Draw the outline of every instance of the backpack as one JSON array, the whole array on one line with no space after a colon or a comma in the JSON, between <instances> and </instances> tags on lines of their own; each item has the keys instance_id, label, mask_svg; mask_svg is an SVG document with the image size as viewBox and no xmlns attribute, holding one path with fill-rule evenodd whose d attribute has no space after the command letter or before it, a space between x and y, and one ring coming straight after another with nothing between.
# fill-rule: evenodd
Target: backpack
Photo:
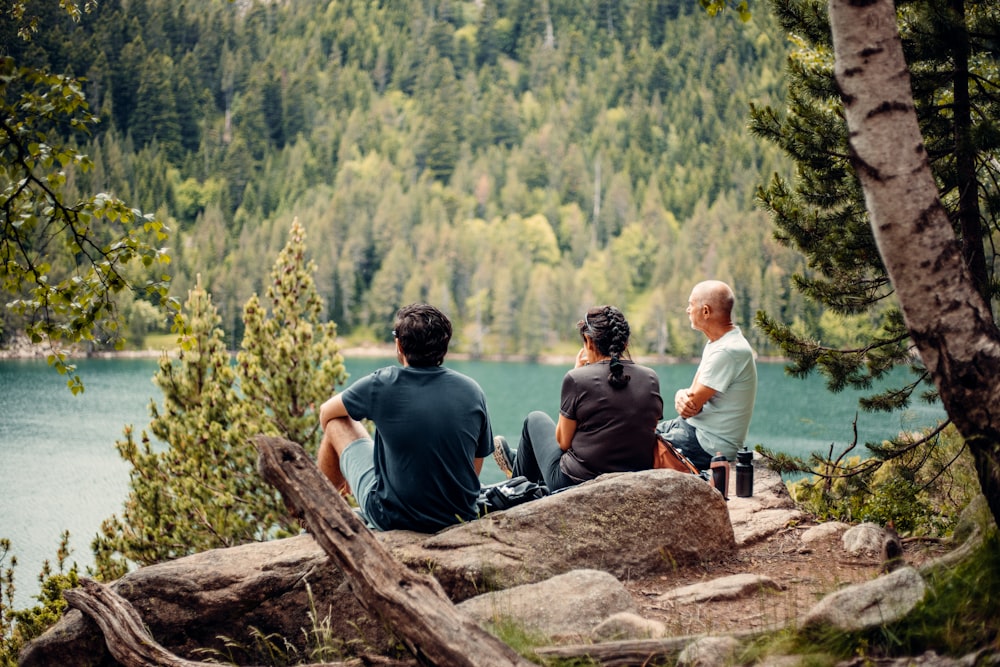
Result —
<instances>
[{"instance_id":1,"label":"backpack","mask_svg":"<svg viewBox=\"0 0 1000 667\"><path fill-rule=\"evenodd\" d=\"M659 469L663 468L676 470L681 472L699 475L699 471L682 452L659 434L657 434L657 443L654 455L654 468Z\"/></svg>"},{"instance_id":2,"label":"backpack","mask_svg":"<svg viewBox=\"0 0 1000 667\"><path fill-rule=\"evenodd\" d=\"M480 516L496 511L504 510L548 495L546 486L530 481L524 476L519 476L481 488L479 498L477 502Z\"/></svg>"}]
</instances>

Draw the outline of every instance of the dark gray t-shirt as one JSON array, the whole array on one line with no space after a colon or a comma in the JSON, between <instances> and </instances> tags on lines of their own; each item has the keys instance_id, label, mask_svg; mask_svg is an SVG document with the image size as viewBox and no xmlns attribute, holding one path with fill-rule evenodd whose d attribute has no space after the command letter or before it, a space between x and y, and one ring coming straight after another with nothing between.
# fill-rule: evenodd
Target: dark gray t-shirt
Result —
<instances>
[{"instance_id":1,"label":"dark gray t-shirt","mask_svg":"<svg viewBox=\"0 0 1000 667\"><path fill-rule=\"evenodd\" d=\"M570 449L563 454L559 466L565 474L578 481L591 479L602 473L645 470L652 467L654 449L656 441L655 428L663 413L663 401L660 395L658 376L652 369L624 360L625 372L632 377L629 383L621 389L615 389L608 383L609 361L605 361L570 370L565 376L562 383L560 413L567 418L576 421L576 429Z\"/></svg>"},{"instance_id":2,"label":"dark gray t-shirt","mask_svg":"<svg viewBox=\"0 0 1000 667\"><path fill-rule=\"evenodd\" d=\"M472 460L490 455L493 449L493 439L484 393L473 379L444 367L385 367L360 379L343 391L342 398L349 415L356 420L369 419L375 423L374 463L377 480L373 500L367 508L376 524L385 529L406 529L431 533L458 522L475 519L480 483Z\"/></svg>"}]
</instances>

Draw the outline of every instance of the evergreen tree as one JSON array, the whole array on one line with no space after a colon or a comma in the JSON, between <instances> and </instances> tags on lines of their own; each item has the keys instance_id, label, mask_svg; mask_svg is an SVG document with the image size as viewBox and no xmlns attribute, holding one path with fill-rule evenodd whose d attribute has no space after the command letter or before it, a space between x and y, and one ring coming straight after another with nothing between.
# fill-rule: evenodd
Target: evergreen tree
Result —
<instances>
[{"instance_id":1,"label":"evergreen tree","mask_svg":"<svg viewBox=\"0 0 1000 667\"><path fill-rule=\"evenodd\" d=\"M178 164L183 154L182 126L174 90L174 64L169 57L154 51L144 62L138 75L140 83L136 95L137 101L131 126L134 138L141 148L155 140L166 157L171 163Z\"/></svg>"},{"instance_id":2,"label":"evergreen tree","mask_svg":"<svg viewBox=\"0 0 1000 667\"><path fill-rule=\"evenodd\" d=\"M336 323L323 321L325 306L317 291L313 277L316 267L314 262L306 260L305 232L296 218L292 225L287 245L282 249L272 271L266 295L270 308L265 308L255 294L244 307L245 330L237 360L240 387L245 399L241 404L245 418L259 433L276 434L303 445L309 452L315 452L321 436L316 409L332 394L335 387L346 382L346 374L336 337Z\"/></svg>"},{"instance_id":3,"label":"evergreen tree","mask_svg":"<svg viewBox=\"0 0 1000 667\"><path fill-rule=\"evenodd\" d=\"M151 402L150 437L144 430L138 443L131 425L125 429L125 439L116 443L119 453L131 465L129 493L120 518L117 514L104 521L92 544L98 577L108 580L122 576L132 564L143 566L208 549L263 539L273 532L293 526L279 495L256 474L256 453L250 441L251 426L238 418L236 408L240 400L234 370L224 342L218 313L200 282L191 290L178 320L183 329L178 359L162 358L154 382L164 392L162 408Z\"/></svg>"},{"instance_id":4,"label":"evergreen tree","mask_svg":"<svg viewBox=\"0 0 1000 667\"><path fill-rule=\"evenodd\" d=\"M146 565L217 547L223 547L290 534L296 525L277 491L260 477L256 469L257 454L250 438L261 433L284 436L314 451L318 443L316 406L347 379L332 325L318 322L323 309L310 274L316 267L305 260L304 232L295 221L287 247L279 254L267 292L273 310L268 315L254 295L244 308L245 335L235 368L225 346L220 316L199 279L178 318L183 332L177 361L163 357L154 380L164 393L163 408L150 404L152 438L144 431L138 444L131 427L125 428L125 440L117 442L118 451L131 464L130 491L121 517L113 516L104 522L93 544L98 575L106 580L119 577L133 564Z\"/></svg>"},{"instance_id":5,"label":"evergreen tree","mask_svg":"<svg viewBox=\"0 0 1000 667\"><path fill-rule=\"evenodd\" d=\"M810 270L794 276L795 286L811 299L843 315L868 313L878 328L873 336L846 349L835 349L798 333L771 314L759 313L757 322L793 361L791 370L803 376L818 367L827 376L830 389L865 388L899 364L914 363L919 381L901 389L862 399L864 409L894 409L906 405L927 372L912 357L910 341L871 231L860 186L851 163L846 129L833 76L833 57L824 2L813 0L772 0L774 10L786 31L800 36L799 47L789 61L789 97L784 114L769 106L752 109L752 131L776 143L796 161L798 177L792 184L777 176L758 192L760 199L773 216L777 240L804 253ZM962 242L963 256L987 302L999 294L997 277L985 274L985 266L993 264L984 242L1000 225L1000 200L991 194L1000 172L996 159L1000 146L997 40L999 33L995 3L963 0L946 4L935 0L911 0L899 3L902 36L926 149L945 205Z\"/></svg>"}]
</instances>

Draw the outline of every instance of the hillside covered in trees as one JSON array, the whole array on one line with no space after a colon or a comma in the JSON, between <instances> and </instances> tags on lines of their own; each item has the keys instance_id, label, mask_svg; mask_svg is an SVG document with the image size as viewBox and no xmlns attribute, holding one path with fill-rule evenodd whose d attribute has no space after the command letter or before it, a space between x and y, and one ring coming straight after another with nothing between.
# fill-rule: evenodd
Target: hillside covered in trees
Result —
<instances>
[{"instance_id":1,"label":"hillside covered in trees","mask_svg":"<svg viewBox=\"0 0 1000 667\"><path fill-rule=\"evenodd\" d=\"M782 105L788 39L763 6L744 24L734 14L710 19L693 0L439 0L192 3L169 0L104 0L76 24L53 0L28 5L42 20L30 43L3 34L2 48L19 61L83 78L87 101L102 121L81 149L95 161L92 171L68 174L69 193L110 192L169 225L173 294L182 301L199 276L217 304L232 348L242 335L241 307L252 294L263 292L269 267L296 217L307 231L319 291L341 335L387 342L391 315L399 305L422 299L440 305L456 320L456 349L474 354L534 354L576 344L573 325L588 305L611 302L623 308L631 322L636 353L696 354L703 341L689 326L683 309L693 282L710 276L730 281L739 296L737 317L761 353L775 349L751 324L758 309L827 339L837 333L789 286L791 273L805 271L802 257L775 242L767 214L755 208L755 192L776 172L790 174L790 162L747 130L748 105ZM121 303L134 328L155 323L144 303Z\"/></svg>"}]
</instances>

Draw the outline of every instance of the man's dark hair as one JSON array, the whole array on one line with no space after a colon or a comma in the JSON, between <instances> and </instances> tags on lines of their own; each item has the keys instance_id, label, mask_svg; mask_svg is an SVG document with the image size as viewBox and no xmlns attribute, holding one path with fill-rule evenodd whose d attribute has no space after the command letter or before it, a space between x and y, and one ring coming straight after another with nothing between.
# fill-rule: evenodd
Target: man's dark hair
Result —
<instances>
[{"instance_id":1,"label":"man's dark hair","mask_svg":"<svg viewBox=\"0 0 1000 667\"><path fill-rule=\"evenodd\" d=\"M452 332L451 322L439 309L427 304L411 304L400 309L396 315L394 332L409 365L415 367L428 367L441 365L447 352Z\"/></svg>"}]
</instances>

